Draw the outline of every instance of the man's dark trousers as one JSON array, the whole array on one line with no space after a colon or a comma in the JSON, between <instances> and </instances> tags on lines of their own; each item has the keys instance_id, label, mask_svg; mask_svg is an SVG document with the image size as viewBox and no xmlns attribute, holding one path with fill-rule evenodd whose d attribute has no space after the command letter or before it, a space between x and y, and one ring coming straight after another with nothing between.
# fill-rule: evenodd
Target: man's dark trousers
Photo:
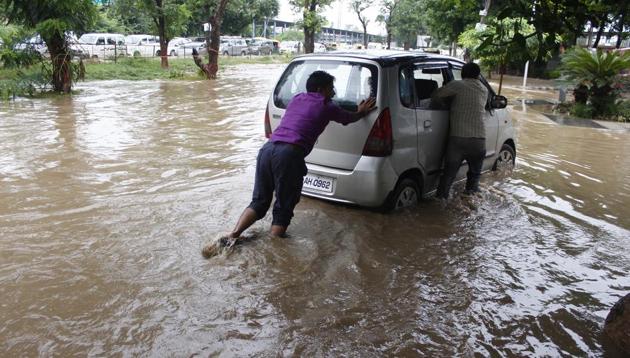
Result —
<instances>
[{"instance_id":1,"label":"man's dark trousers","mask_svg":"<svg viewBox=\"0 0 630 358\"><path fill-rule=\"evenodd\" d=\"M444 171L439 183L436 195L439 198L448 199L450 189L457 174L459 168L463 160L466 160L469 168L467 174L466 191L471 192L475 192L479 191L479 183L483 162L486 152L484 138L471 138L451 136L448 141L446 152Z\"/></svg>"}]
</instances>

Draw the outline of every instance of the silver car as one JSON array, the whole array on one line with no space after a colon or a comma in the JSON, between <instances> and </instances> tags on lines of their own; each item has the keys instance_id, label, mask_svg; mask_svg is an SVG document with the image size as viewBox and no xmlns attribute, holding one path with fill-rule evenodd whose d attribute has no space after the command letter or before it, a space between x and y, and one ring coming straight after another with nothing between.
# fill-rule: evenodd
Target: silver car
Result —
<instances>
[{"instance_id":1,"label":"silver car","mask_svg":"<svg viewBox=\"0 0 630 358\"><path fill-rule=\"evenodd\" d=\"M378 109L356 123L345 126L331 122L319 138L313 150L306 158L308 173L304 178L303 195L339 202L392 209L415 205L420 198L432 195L436 189L442 169L444 150L448 134L449 118L448 108L430 101L431 92L449 81L461 79L462 60L433 54L396 51L360 52L313 54L297 57L287 67L276 85L268 102L265 118L265 130L267 138L279 124L288 103L296 93L305 92L306 79L313 71L323 70L335 76L336 102L347 110L356 111L358 101L371 96L375 97ZM497 96L485 79L480 80L490 89L486 114L486 158L483 165L484 172L502 166L513 167L515 158L516 148L512 123L506 108L507 100L504 96ZM464 179L468 166L464 162L456 179Z\"/></svg>"}]
</instances>

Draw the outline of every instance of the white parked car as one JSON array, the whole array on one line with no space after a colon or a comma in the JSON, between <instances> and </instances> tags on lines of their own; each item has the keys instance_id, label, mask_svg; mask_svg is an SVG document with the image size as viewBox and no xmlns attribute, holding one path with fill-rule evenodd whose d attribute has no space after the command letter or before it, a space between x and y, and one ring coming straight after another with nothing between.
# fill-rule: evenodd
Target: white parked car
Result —
<instances>
[{"instance_id":1,"label":"white parked car","mask_svg":"<svg viewBox=\"0 0 630 358\"><path fill-rule=\"evenodd\" d=\"M304 47L302 43L298 41L284 41L280 43L279 48L279 52L282 54L295 54L303 52Z\"/></svg>"},{"instance_id":2,"label":"white parked car","mask_svg":"<svg viewBox=\"0 0 630 358\"><path fill-rule=\"evenodd\" d=\"M323 69L335 77L336 97L332 99L347 110L356 111L358 101L375 96L378 109L357 122L346 126L331 122L319 138L313 150L306 158L308 173L305 177L302 194L332 201L392 209L415 205L419 199L435 192L442 169L444 150L449 128L449 113L447 108L440 108L430 100L431 93L446 82L461 78L462 60L440 55L381 50L376 52L369 51L304 55L295 58L284 71L268 101L265 119L265 132L268 137L279 124L289 102L297 93L304 92L307 79L312 72ZM487 156L483 165L484 171L504 166L510 168L514 165L516 147L512 122L506 109L507 99L496 94L484 78L480 79L489 89L489 105L485 115ZM467 167L465 163L458 173L457 180L465 178Z\"/></svg>"},{"instance_id":3,"label":"white parked car","mask_svg":"<svg viewBox=\"0 0 630 358\"><path fill-rule=\"evenodd\" d=\"M160 50L160 45L158 36L144 34L137 34L133 35L129 35L125 37L125 43L127 46L127 51L129 55L136 57L146 57L159 56Z\"/></svg>"},{"instance_id":4,"label":"white parked car","mask_svg":"<svg viewBox=\"0 0 630 358\"><path fill-rule=\"evenodd\" d=\"M126 56L127 54L125 38L122 34L100 33L86 33L79 38L77 43L71 44L70 48L76 53L79 53L86 57L95 58L112 58L115 56Z\"/></svg>"},{"instance_id":5,"label":"white parked car","mask_svg":"<svg viewBox=\"0 0 630 358\"><path fill-rule=\"evenodd\" d=\"M185 45L186 44L192 42L192 40L187 38L180 37L176 37L169 41L168 46L168 52L170 56L178 56L179 50L180 47Z\"/></svg>"},{"instance_id":6,"label":"white parked car","mask_svg":"<svg viewBox=\"0 0 630 358\"><path fill-rule=\"evenodd\" d=\"M317 53L326 52L327 50L327 49L325 45L321 43L315 43L314 46L314 52Z\"/></svg>"}]
</instances>

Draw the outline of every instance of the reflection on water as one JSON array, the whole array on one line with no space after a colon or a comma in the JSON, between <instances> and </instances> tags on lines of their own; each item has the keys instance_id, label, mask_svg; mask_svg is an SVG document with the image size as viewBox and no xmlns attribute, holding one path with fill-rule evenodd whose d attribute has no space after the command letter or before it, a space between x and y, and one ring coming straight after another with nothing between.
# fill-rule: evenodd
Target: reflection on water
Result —
<instances>
[{"instance_id":1,"label":"reflection on water","mask_svg":"<svg viewBox=\"0 0 630 358\"><path fill-rule=\"evenodd\" d=\"M606 351L599 339L601 324L611 304L630 290L630 208L630 158L630 133L559 126L533 111L512 110L518 133L518 167L512 175L488 174L483 177L483 195L464 200L457 196L445 207L428 200L415 209L389 215L302 198L287 239L266 238L270 217L253 227L255 238L231 254L204 261L199 248L218 233L230 228L251 195L256 152L262 143L264 107L271 87L283 68L278 66L231 67L218 82L95 82L82 84L77 96L3 103L0 109L0 350L5 356L136 355L183 356L233 355L412 356L491 355L574 356L599 355Z\"/></svg>"}]
</instances>

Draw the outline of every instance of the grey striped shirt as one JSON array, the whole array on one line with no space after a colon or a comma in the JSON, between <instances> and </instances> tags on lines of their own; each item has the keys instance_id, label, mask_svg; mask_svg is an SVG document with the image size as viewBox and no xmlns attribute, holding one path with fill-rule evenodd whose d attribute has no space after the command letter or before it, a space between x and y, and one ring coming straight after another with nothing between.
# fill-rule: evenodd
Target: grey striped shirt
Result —
<instances>
[{"instance_id":1,"label":"grey striped shirt","mask_svg":"<svg viewBox=\"0 0 630 358\"><path fill-rule=\"evenodd\" d=\"M432 96L433 99L453 97L450 108L450 136L473 138L485 138L485 130L484 121L485 107L488 95L488 90L480 80L476 79L465 78L457 81L452 81L435 91Z\"/></svg>"}]
</instances>

